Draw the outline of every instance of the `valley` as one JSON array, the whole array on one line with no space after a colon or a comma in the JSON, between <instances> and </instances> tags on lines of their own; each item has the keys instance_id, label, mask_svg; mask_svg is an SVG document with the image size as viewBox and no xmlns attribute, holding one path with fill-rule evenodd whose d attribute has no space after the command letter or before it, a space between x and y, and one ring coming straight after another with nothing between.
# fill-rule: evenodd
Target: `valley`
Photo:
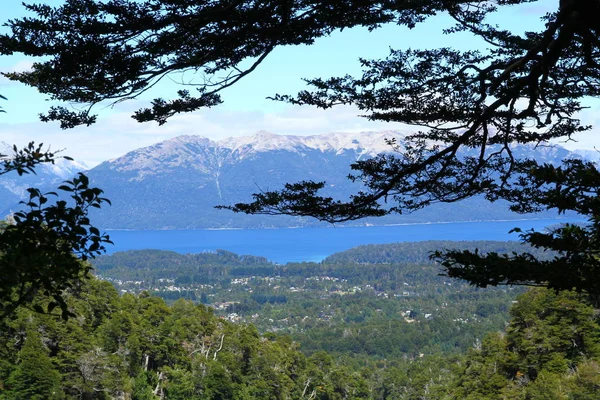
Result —
<instances>
[{"instance_id":1,"label":"valley","mask_svg":"<svg viewBox=\"0 0 600 400\"><path fill-rule=\"evenodd\" d=\"M521 252L527 249L518 243L490 242L429 242L364 246L330 256L320 263L300 263L274 264L261 257L243 256L220 250L213 253L185 254L154 250L121 252L98 258L94 264L96 275L110 282L122 293L138 294L145 292L161 297L169 303L183 298L213 307L217 315L231 322L254 325L262 332L291 335L308 354L321 350L348 357L413 357L423 354L451 353L465 351L487 332L503 329L508 320L508 309L522 289L507 287L486 290L473 288L463 282L440 276L441 269L427 258L431 250L442 248L479 248L483 251ZM424 330L431 332L426 338L418 333Z\"/></svg>"},{"instance_id":2,"label":"valley","mask_svg":"<svg viewBox=\"0 0 600 400\"><path fill-rule=\"evenodd\" d=\"M13 318L0 320L0 382L5 382L11 392L33 390L69 398L198 399L274 399L285 398L338 399L524 399L561 398L594 398L598 387L598 320L591 297L571 292L556 293L549 290L508 287L477 289L439 275L440 269L426 257L433 247L479 248L483 251L532 251L536 256L552 257L517 243L495 242L430 242L363 246L332 255L319 263L274 264L261 257L243 256L224 251L186 255L156 250L120 252L95 260L95 274L105 280L90 277L68 292L67 302L76 316L62 322L59 315L41 314L22 307ZM38 295L33 306L44 306L49 300Z\"/></svg>"},{"instance_id":3,"label":"valley","mask_svg":"<svg viewBox=\"0 0 600 400\"><path fill-rule=\"evenodd\" d=\"M428 208L422 212L379 219L380 224L401 223L405 229L396 243L381 244L381 240L392 241L391 231L400 227L345 227L339 230L318 228L319 224L304 218L248 217L212 209L213 205L247 200L254 189L274 189L286 182L303 179L328 180L331 196L344 196L357 189L344 179L349 163L373 154L366 143L349 134L334 135L330 143L322 137L279 137L263 132L253 136L216 142L195 136L181 136L106 162L87 172L93 185L101 186L114 204L91 215L100 226L113 228L115 240L138 235L134 246L168 248L171 239L178 252L157 249L116 251L93 260L93 274L63 292L71 316L63 324L52 300L40 292L32 300L32 307L19 307L13 318L0 321L0 381L12 393L28 391L27 378L36 381L38 393L51 390L61 398L117 398L148 399L235 398L386 399L541 398L540 394L584 396L596 392L599 353L597 300L584 294L507 286L477 288L442 275L441 267L428 259L432 251L444 248L478 250L484 253L529 253L538 260L551 260L554 254L513 242L474 240L501 236L516 225L540 230L563 220L542 220L545 214L521 215L510 213L502 202L489 203L480 198ZM190 246L182 236L199 231L246 236L242 254L220 249L195 237ZM259 255L263 247L286 252L284 230L329 245L312 256L297 238L287 246L299 248L299 255L272 260ZM515 153L551 163L572 154L561 148L514 147ZM55 185L63 170L54 168L29 184ZM353 241L330 233L356 230L372 233L375 238ZM370 133L362 136L375 140L390 133ZM7 176L2 183L16 193ZM293 226L301 229L259 229ZM359 224L376 225L369 219Z\"/></svg>"}]
</instances>

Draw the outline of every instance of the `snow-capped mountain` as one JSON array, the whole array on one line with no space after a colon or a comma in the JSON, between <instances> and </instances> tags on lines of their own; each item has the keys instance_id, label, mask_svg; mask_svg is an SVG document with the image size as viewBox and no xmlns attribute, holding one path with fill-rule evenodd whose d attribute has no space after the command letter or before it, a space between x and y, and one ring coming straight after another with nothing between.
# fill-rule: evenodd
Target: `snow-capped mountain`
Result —
<instances>
[{"instance_id":1,"label":"snow-capped mountain","mask_svg":"<svg viewBox=\"0 0 600 400\"><path fill-rule=\"evenodd\" d=\"M574 153L585 159L595 162L600 162L600 151L598 150L592 150L576 149L578 150L573 150L573 154Z\"/></svg>"},{"instance_id":2,"label":"snow-capped mountain","mask_svg":"<svg viewBox=\"0 0 600 400\"><path fill-rule=\"evenodd\" d=\"M406 136L399 132L393 131L350 133L331 133L323 135L300 136L288 135L278 135L262 131L252 136L234 137L222 140L214 143L218 146L236 151L241 155L251 152L276 151L288 151L298 153L309 150L318 150L322 152L330 152L337 153L349 151L354 151L358 158L365 156L373 156L380 153L390 151L392 147L385 141L393 139L400 141Z\"/></svg>"},{"instance_id":3,"label":"snow-capped mountain","mask_svg":"<svg viewBox=\"0 0 600 400\"><path fill-rule=\"evenodd\" d=\"M36 166L35 173L25 174L20 176L14 171L8 174L0 175L0 210L4 210L7 208L16 209L19 200L23 199L26 194L26 188L35 187L50 189L63 181L74 177L77 173L89 169L82 163L68 160L61 158L57 158L54 163L43 163ZM12 146L5 142L0 141L0 153L4 158L9 157L14 153ZM0 219L5 216L1 214Z\"/></svg>"},{"instance_id":4,"label":"snow-capped mountain","mask_svg":"<svg viewBox=\"0 0 600 400\"><path fill-rule=\"evenodd\" d=\"M386 139L395 139L400 142L405 136L397 132L392 131L382 132L365 132L356 134L340 133L333 133L325 135L302 136L278 135L260 130L257 134L251 136L233 137L216 141L200 136L184 135L133 151L122 157L108 161L120 171L127 171L138 170L143 175L160 172L163 168L170 168L183 165L203 171L210 169L210 162L223 163L238 162L265 152L286 152L301 155L317 152L336 155L346 153L353 155L354 161L392 150Z\"/></svg>"},{"instance_id":5,"label":"snow-capped mountain","mask_svg":"<svg viewBox=\"0 0 600 400\"><path fill-rule=\"evenodd\" d=\"M105 207L93 216L97 224L105 228L142 229L253 228L314 225L315 221L309 219L242 215L214 209L214 205L228 205L252 200L251 193L280 189L284 183L308 180L327 182L326 193L337 198L345 198L359 188L359 184L350 182L347 178L352 163L379 153L393 150L387 141L394 139L400 147L405 134L398 132L337 133L309 136L283 136L265 132L260 132L252 136L231 138L215 141L199 136L181 136L130 152L122 157L105 162L90 171L91 184L104 189L106 195L112 202L112 207ZM523 218L509 212L503 203L490 204L478 199L470 199L461 203L432 206L413 214L361 221L357 224L403 223ZM512 150L516 157L534 157L545 162L555 162L573 154L561 147L515 146Z\"/></svg>"},{"instance_id":6,"label":"snow-capped mountain","mask_svg":"<svg viewBox=\"0 0 600 400\"><path fill-rule=\"evenodd\" d=\"M251 193L279 189L286 183L306 180L327 181L326 193L336 198L345 198L360 188L359 184L350 182L347 178L352 163L384 152L394 151L389 141L394 140L395 148L401 150L406 133L388 131L384 132L338 133L308 136L286 136L265 132L259 132L251 136L229 138L217 141L194 135L181 136L130 152L119 158L107 161L88 172L92 185L103 189L114 206L104 208L92 215L96 224L104 228L129 229L253 228L316 225L313 219L241 215L214 209L214 205L228 205L252 200ZM359 221L355 224L407 223L522 218L507 211L506 205L498 202L491 204L479 199L471 199L459 203L436 205L412 214ZM54 164L44 164L36 168L36 173L20 177L15 173L0 176L0 210L15 209L29 187L39 187L43 190L53 190L58 183L85 169L83 165L60 159ZM572 153L559 146L532 146L516 145L511 149L516 157L532 157L543 162L556 162L567 157L590 157L585 153ZM11 147L0 141L0 154L12 153Z\"/></svg>"},{"instance_id":7,"label":"snow-capped mountain","mask_svg":"<svg viewBox=\"0 0 600 400\"><path fill-rule=\"evenodd\" d=\"M89 172L93 185L103 188L107 197L113 202L113 206L99 212L99 222L109 228L128 228L132 229L254 227L304 225L310 222L280 218L267 218L239 215L213 209L215 205L251 200L251 194L264 190L278 190L284 183L305 180L327 180L332 194L341 193L347 195L356 189L346 178L350 170L349 165L358 159L375 154L386 146L384 133L367 133L363 136L336 134L324 136L281 136L259 131L256 135L215 141L198 136L182 136L133 151L119 158L101 164Z\"/></svg>"}]
</instances>

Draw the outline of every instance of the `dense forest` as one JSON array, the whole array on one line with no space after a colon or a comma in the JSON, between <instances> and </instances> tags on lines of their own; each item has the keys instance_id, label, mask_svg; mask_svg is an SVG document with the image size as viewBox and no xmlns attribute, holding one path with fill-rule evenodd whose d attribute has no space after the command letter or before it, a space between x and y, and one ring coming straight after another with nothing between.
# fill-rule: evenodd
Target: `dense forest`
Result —
<instances>
[{"instance_id":1,"label":"dense forest","mask_svg":"<svg viewBox=\"0 0 600 400\"><path fill-rule=\"evenodd\" d=\"M510 311L512 319L504 330L490 333L459 354L442 353L416 357L363 358L360 362L319 351L307 356L289 336L270 333L260 334L253 325L229 322L205 306L181 299L169 306L160 298L147 293L119 295L110 283L93 278L66 294L69 309L77 316L65 322L57 315L40 314L21 307L12 318L3 320L0 332L0 398L9 399L402 399L595 399L600 388L600 328L597 313L590 298L571 292L556 293L545 289L531 290L519 296ZM48 300L40 297L35 302L43 306Z\"/></svg>"},{"instance_id":2,"label":"dense forest","mask_svg":"<svg viewBox=\"0 0 600 400\"><path fill-rule=\"evenodd\" d=\"M65 322L52 315L41 315L22 309L10 320L2 320L1 339L0 397L7 399L98 399L119 398L142 399L165 398L173 399L294 398L334 398L336 392L362 399L368 392L365 380L358 377L359 373L336 365L327 355L321 354L308 358L298 351L297 347L288 337L260 336L254 326L233 324L213 315L212 311L204 306L181 300L168 307L162 299L144 294L119 296L111 284L92 278L68 296L69 307L78 315Z\"/></svg>"},{"instance_id":3,"label":"dense forest","mask_svg":"<svg viewBox=\"0 0 600 400\"><path fill-rule=\"evenodd\" d=\"M97 258L95 265L98 275L114 283L121 292L138 294L145 290L170 302L183 298L210 305L218 315L233 321L254 324L260 331L291 335L308 355L323 349L332 354L364 358L415 357L424 354L463 352L487 332L503 329L509 318L508 310L522 288L476 289L463 282L440 276L440 268L427 257L432 249L447 246L455 248L473 248L478 246L483 250L517 250L523 247L517 243L489 242L458 243L444 242L423 242L361 247L331 256L321 263L292 263L277 265L259 257L237 255L225 251L183 255L171 252L153 250L123 252Z\"/></svg>"},{"instance_id":4,"label":"dense forest","mask_svg":"<svg viewBox=\"0 0 600 400\"><path fill-rule=\"evenodd\" d=\"M39 296L31 307L20 307L12 317L3 320L0 332L0 399L466 399L594 399L600 388L600 330L596 299L579 293L523 288L477 289L439 275L439 267L422 256L432 243L366 246L335 255L320 264L310 263L275 265L264 259L223 252L184 255L159 251L126 252L100 258L96 264L97 273L113 282L90 277L64 294L73 317L64 322L60 313L42 314L31 309L38 305L44 310L52 299ZM479 243L481 249L511 251L519 244ZM413 250L393 263L380 257L384 253L394 258L403 246ZM191 267L203 278L192 285L185 277ZM368 263L370 251L384 264ZM190 289L175 290L186 283Z\"/></svg>"}]
</instances>

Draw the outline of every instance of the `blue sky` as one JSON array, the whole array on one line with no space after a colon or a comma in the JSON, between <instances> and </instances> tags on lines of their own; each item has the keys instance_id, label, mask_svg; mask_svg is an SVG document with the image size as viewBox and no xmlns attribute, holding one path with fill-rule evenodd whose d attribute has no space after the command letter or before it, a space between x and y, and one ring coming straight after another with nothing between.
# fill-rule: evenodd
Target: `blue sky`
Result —
<instances>
[{"instance_id":1,"label":"blue sky","mask_svg":"<svg viewBox=\"0 0 600 400\"><path fill-rule=\"evenodd\" d=\"M441 34L442 29L451 23L446 16L438 16L412 30L390 25L369 34L365 29L353 29L335 33L330 37L320 39L312 46L277 48L254 73L223 93L224 104L215 108L175 117L162 127L152 124L138 124L130 118L131 112L155 96L170 97L178 88L166 82L139 102L130 102L113 109L101 110L102 119L93 127L62 131L54 124L38 123L37 114L46 110L50 102L33 89L0 78L0 93L10 99L2 104L8 113L0 115L0 140L21 145L33 140L51 145L55 149L66 149L65 153L92 166L106 159L117 157L130 150L183 134L196 134L216 139L232 136L249 135L261 130L284 134L317 134L335 131L351 131L408 129L398 124L374 123L357 116L358 111L347 107L324 111L306 107L295 107L265 99L275 93L294 94L305 86L301 78L338 76L347 73L357 75L360 71L358 57L379 58L387 56L390 48L430 48L446 46L465 48L476 48L482 45L467 34L446 36ZM535 28L537 16L556 8L558 0L542 0L525 6L508 8L496 17L497 22L516 31ZM33 60L17 55L0 58L0 71L26 70ZM24 15L20 0L3 0L3 20ZM585 114L584 119L595 124L598 106ZM593 138L580 141L578 147L591 148ZM36 0L48 4L59 5L63 0Z\"/></svg>"}]
</instances>

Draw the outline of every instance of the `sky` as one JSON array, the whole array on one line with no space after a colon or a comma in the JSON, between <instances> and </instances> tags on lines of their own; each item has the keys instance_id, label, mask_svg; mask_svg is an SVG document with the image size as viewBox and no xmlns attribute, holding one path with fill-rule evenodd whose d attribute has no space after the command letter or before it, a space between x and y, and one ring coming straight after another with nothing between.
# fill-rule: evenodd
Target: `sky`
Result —
<instances>
[{"instance_id":1,"label":"sky","mask_svg":"<svg viewBox=\"0 0 600 400\"><path fill-rule=\"evenodd\" d=\"M138 100L124 103L112 109L95 109L101 116L98 122L91 127L82 127L70 130L61 130L56 123L43 123L38 121L38 114L47 110L50 103L34 89L0 78L0 93L9 99L1 103L7 113L0 115L0 140L11 144L24 145L30 141L41 142L92 167L105 160L118 157L131 150L184 134L196 134L216 140L232 136L251 135L261 130L282 134L306 135L333 132L348 132L395 130L405 131L413 129L396 123L371 122L358 116L361 112L349 107L334 108L326 111L306 106L300 107L265 99L276 94L294 94L305 87L302 78L341 76L347 73L357 76L360 72L359 58L383 58L389 53L389 49L428 48L451 46L465 49L480 46L469 34L449 35L441 34L442 28L450 26L450 20L442 15L433 18L411 30L402 27L388 26L370 33L365 29L352 29L334 33L329 37L318 39L314 45L277 48L253 73L222 93L224 104L213 108L176 116L160 127L154 123L139 124L130 118L133 111L148 104L150 99L160 96L170 99L179 88L169 82L160 85L159 89ZM538 16L557 8L558 0L543 0L518 7L510 7L497 16L495 21L516 31L525 28L534 29ZM18 55L0 57L0 72L26 70L34 60ZM25 16L20 0L3 0L2 20ZM584 122L600 126L599 106L594 105L580 116ZM577 144L569 143L570 148L594 148L593 135L586 135ZM63 0L36 0L51 5L60 5Z\"/></svg>"}]
</instances>

